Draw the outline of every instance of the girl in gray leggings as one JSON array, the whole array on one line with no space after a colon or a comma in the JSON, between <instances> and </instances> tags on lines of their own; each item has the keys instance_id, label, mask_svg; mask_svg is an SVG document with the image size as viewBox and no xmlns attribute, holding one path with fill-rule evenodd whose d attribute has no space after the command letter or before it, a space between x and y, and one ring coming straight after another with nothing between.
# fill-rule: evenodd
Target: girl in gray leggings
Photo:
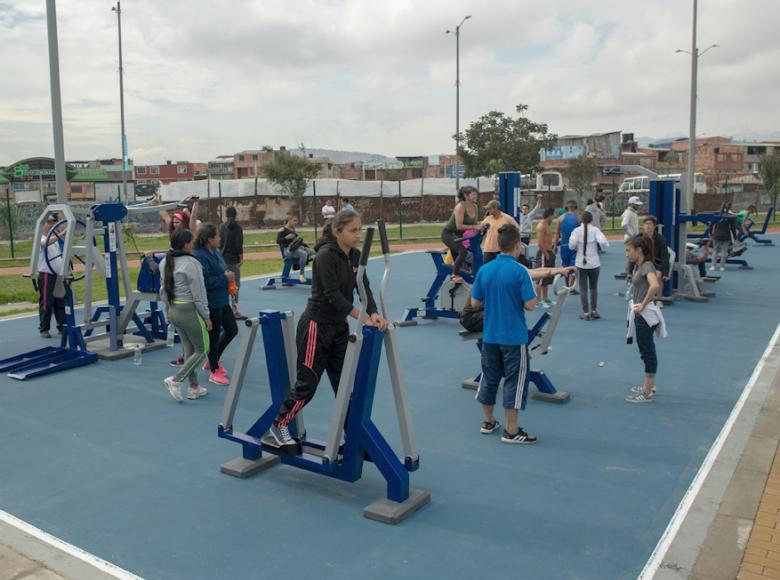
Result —
<instances>
[{"instance_id":1,"label":"girl in gray leggings","mask_svg":"<svg viewBox=\"0 0 780 580\"><path fill-rule=\"evenodd\" d=\"M171 247L159 265L163 280L161 291L161 299L167 306L167 320L175 326L183 344L184 352L184 364L176 375L164 379L165 386L172 398L178 402L182 403L181 383L186 378L190 381L186 397L192 401L208 394L207 390L199 385L197 371L199 365L203 363L209 349L209 335L212 325L210 318L206 291L201 264L191 253L192 249L193 234L188 230L181 229L173 232L171 236Z\"/></svg>"}]
</instances>

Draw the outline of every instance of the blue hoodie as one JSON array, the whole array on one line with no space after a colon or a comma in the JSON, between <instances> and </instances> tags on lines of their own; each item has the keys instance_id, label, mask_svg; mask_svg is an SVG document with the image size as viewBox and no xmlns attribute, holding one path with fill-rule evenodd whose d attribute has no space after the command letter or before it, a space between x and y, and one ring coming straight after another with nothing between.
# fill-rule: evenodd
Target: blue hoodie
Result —
<instances>
[{"instance_id":1,"label":"blue hoodie","mask_svg":"<svg viewBox=\"0 0 780 580\"><path fill-rule=\"evenodd\" d=\"M228 268L221 254L216 251L210 251L204 247L193 252L193 254L201 263L203 270L203 276L207 293L208 305L210 309L218 309L229 305L228 280L225 274Z\"/></svg>"}]
</instances>

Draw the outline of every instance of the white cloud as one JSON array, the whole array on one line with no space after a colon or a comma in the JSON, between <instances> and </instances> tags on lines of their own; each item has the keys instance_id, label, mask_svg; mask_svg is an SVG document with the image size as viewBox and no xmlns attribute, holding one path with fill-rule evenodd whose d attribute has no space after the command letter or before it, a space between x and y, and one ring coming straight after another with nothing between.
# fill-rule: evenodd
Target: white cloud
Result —
<instances>
[{"instance_id":1,"label":"white cloud","mask_svg":"<svg viewBox=\"0 0 780 580\"><path fill-rule=\"evenodd\" d=\"M394 155L444 152L454 148L454 37L443 33L471 13L461 33L461 128L494 108L512 114L517 103L529 104L529 118L547 123L557 133L621 130L659 137L687 132L690 58L674 49L690 47L691 0L559 0L555 2L455 0L451 1L301 0L295 3L225 0L194 4L178 1L134 0L123 5L126 125L131 153L140 162L162 162L167 159L207 160L217 155L267 145L307 146L370 151ZM780 129L780 117L774 100L780 88L780 44L774 29L780 18L780 4L771 0L710 0L700 3L699 43L702 48L716 42L722 46L702 57L699 82L699 131L706 134L767 133ZM61 0L57 4L66 154L69 159L120 155L116 17L109 4L101 8L86 0ZM0 0L0 72L9 82L0 83L0 165L28 156L52 154L45 12L38 0L17 0L11 5Z\"/></svg>"}]
</instances>

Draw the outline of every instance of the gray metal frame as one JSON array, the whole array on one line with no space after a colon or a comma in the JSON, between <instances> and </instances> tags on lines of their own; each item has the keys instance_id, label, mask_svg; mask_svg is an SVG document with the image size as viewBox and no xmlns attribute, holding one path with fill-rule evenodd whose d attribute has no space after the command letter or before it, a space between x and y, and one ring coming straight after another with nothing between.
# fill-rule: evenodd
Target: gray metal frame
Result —
<instances>
[{"instance_id":1,"label":"gray metal frame","mask_svg":"<svg viewBox=\"0 0 780 580\"><path fill-rule=\"evenodd\" d=\"M389 323L384 339L384 346L395 403L400 432L404 449L404 456L415 460L418 456L415 436L412 424L402 367L399 361L399 350L397 342L396 329L394 323ZM385 294L391 271L390 254L384 254L385 268L380 287L380 303L383 317L389 321L388 311L385 300Z\"/></svg>"},{"instance_id":2,"label":"gray metal frame","mask_svg":"<svg viewBox=\"0 0 780 580\"><path fill-rule=\"evenodd\" d=\"M550 315L550 319L542 330L540 331L541 339L540 343L534 348L529 353L532 358L538 355L545 355L549 350L550 344L563 310L565 303L572 291L577 286L578 275L575 275L571 286L565 286L565 277L559 274L554 279L552 285L554 294L557 298L555 307ZM558 286L563 279L564 283L562 287L559 291Z\"/></svg>"}]
</instances>

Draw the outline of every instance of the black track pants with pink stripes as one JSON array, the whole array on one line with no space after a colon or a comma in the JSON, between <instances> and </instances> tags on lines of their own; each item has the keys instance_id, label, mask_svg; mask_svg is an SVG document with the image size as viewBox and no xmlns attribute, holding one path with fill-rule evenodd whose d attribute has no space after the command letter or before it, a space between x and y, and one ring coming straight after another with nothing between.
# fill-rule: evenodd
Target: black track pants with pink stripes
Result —
<instances>
[{"instance_id":1,"label":"black track pants with pink stripes","mask_svg":"<svg viewBox=\"0 0 780 580\"><path fill-rule=\"evenodd\" d=\"M305 311L298 323L296 336L297 352L297 376L296 381L281 406L276 423L283 425L289 424L300 410L313 398L323 372L327 372L334 393L336 393L340 379L349 337L349 327L346 320L338 324L325 324L314 322Z\"/></svg>"}]
</instances>

